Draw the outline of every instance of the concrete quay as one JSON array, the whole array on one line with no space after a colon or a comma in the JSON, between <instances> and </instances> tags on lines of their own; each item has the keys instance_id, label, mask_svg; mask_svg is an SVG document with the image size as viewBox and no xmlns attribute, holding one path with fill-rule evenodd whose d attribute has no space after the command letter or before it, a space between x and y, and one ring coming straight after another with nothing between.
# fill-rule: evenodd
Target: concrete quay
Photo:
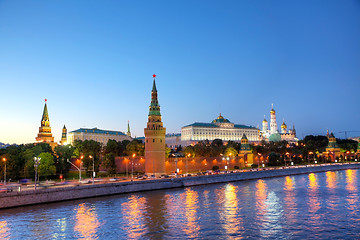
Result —
<instances>
[{"instance_id":1,"label":"concrete quay","mask_svg":"<svg viewBox=\"0 0 360 240\"><path fill-rule=\"evenodd\" d=\"M146 191L166 189L218 183L222 183L247 180L295 175L329 171L334 171L350 169L356 169L360 168L360 164L355 163L353 164L338 164L304 167L294 167L282 169L243 172L235 173L212 175L205 175L188 177L161 179L119 182L90 185L70 186L44 189L30 190L15 192L0 193L0 208L8 208L36 204L55 202L78 199L102 196L126 193Z\"/></svg>"}]
</instances>

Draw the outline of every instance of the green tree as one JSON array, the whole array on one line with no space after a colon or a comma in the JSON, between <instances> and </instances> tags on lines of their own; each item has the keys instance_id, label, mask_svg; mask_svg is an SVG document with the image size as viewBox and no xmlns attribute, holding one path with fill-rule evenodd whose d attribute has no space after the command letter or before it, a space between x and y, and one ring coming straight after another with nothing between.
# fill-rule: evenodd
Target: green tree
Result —
<instances>
[{"instance_id":1,"label":"green tree","mask_svg":"<svg viewBox=\"0 0 360 240\"><path fill-rule=\"evenodd\" d=\"M126 152L128 156L133 156L131 155L136 154L138 156L144 156L144 152L145 148L144 143L143 145L142 141L134 139L134 140L129 143L126 147Z\"/></svg>"},{"instance_id":2,"label":"green tree","mask_svg":"<svg viewBox=\"0 0 360 240\"><path fill-rule=\"evenodd\" d=\"M37 157L41 158L39 167L38 168L38 175L46 178L56 173L56 169L55 165L54 158L49 152L44 152L38 155L40 156Z\"/></svg>"},{"instance_id":3,"label":"green tree","mask_svg":"<svg viewBox=\"0 0 360 240\"><path fill-rule=\"evenodd\" d=\"M103 165L107 170L109 174L115 174L116 172L115 155L114 153L110 152L106 154L103 162Z\"/></svg>"},{"instance_id":4,"label":"green tree","mask_svg":"<svg viewBox=\"0 0 360 240\"><path fill-rule=\"evenodd\" d=\"M226 156L234 156L234 157L238 155L238 151L234 148L230 146L226 148L225 153Z\"/></svg>"}]
</instances>

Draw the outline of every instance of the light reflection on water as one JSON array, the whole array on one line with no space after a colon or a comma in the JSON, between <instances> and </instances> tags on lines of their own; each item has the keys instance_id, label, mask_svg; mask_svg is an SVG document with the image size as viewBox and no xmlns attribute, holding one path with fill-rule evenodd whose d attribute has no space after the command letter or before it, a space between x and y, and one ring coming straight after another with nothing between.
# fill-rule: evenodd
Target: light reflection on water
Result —
<instances>
[{"instance_id":1,"label":"light reflection on water","mask_svg":"<svg viewBox=\"0 0 360 240\"><path fill-rule=\"evenodd\" d=\"M4 239L5 240L10 239L9 236L10 229L8 228L7 223L6 221L0 221L0 239Z\"/></svg>"},{"instance_id":2,"label":"light reflection on water","mask_svg":"<svg viewBox=\"0 0 360 240\"><path fill-rule=\"evenodd\" d=\"M4 210L0 210L0 239L161 239L259 239L304 239L311 238L334 239L360 239L360 234L355 230L360 228L360 213L358 209L359 197L359 181L358 174L360 170L345 170L347 171L330 172L237 182L167 190L128 194L51 204L40 205Z\"/></svg>"},{"instance_id":3,"label":"light reflection on water","mask_svg":"<svg viewBox=\"0 0 360 240\"><path fill-rule=\"evenodd\" d=\"M97 231L100 224L95 211L95 207L87 206L83 203L75 207L74 211L76 215L75 216L75 224L74 229L79 235L78 239L97 239Z\"/></svg>"}]
</instances>

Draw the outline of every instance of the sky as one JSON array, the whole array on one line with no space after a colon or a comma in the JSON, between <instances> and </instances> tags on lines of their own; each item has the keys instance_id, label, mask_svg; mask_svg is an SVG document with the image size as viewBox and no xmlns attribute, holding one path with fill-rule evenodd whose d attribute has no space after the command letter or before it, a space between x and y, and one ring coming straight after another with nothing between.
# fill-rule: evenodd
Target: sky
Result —
<instances>
[{"instance_id":1,"label":"sky","mask_svg":"<svg viewBox=\"0 0 360 240\"><path fill-rule=\"evenodd\" d=\"M44 104L46 97L54 141L60 141L62 128L65 124L69 132L82 127L126 131L129 120L133 137L144 136L151 96L153 74L157 75L156 82L163 121L168 133L179 133L183 126L196 122L212 122L220 113L234 123L261 127L264 114L268 121L272 103L276 111L278 128L284 119L288 126L294 125L300 139L309 134L324 135L327 129L334 132L336 137L345 138L343 131L348 131L348 136L360 136L359 90L360 86L360 1L350 0L343 1L335 0L302 1L234 0L211 1L207 0L160 1L76 0L49 1L33 0L0 0L0 143L33 143L39 130Z\"/></svg>"}]
</instances>

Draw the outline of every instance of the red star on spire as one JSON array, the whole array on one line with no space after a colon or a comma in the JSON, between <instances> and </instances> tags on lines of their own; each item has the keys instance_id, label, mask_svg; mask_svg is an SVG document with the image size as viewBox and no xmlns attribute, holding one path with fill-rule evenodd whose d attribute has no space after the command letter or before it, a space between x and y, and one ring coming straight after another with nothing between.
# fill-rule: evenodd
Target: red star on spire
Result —
<instances>
[{"instance_id":1,"label":"red star on spire","mask_svg":"<svg viewBox=\"0 0 360 240\"><path fill-rule=\"evenodd\" d=\"M45 99L45 102L47 102L47 99Z\"/></svg>"},{"instance_id":2,"label":"red star on spire","mask_svg":"<svg viewBox=\"0 0 360 240\"><path fill-rule=\"evenodd\" d=\"M154 79L156 76L155 74L152 75Z\"/></svg>"}]
</instances>

